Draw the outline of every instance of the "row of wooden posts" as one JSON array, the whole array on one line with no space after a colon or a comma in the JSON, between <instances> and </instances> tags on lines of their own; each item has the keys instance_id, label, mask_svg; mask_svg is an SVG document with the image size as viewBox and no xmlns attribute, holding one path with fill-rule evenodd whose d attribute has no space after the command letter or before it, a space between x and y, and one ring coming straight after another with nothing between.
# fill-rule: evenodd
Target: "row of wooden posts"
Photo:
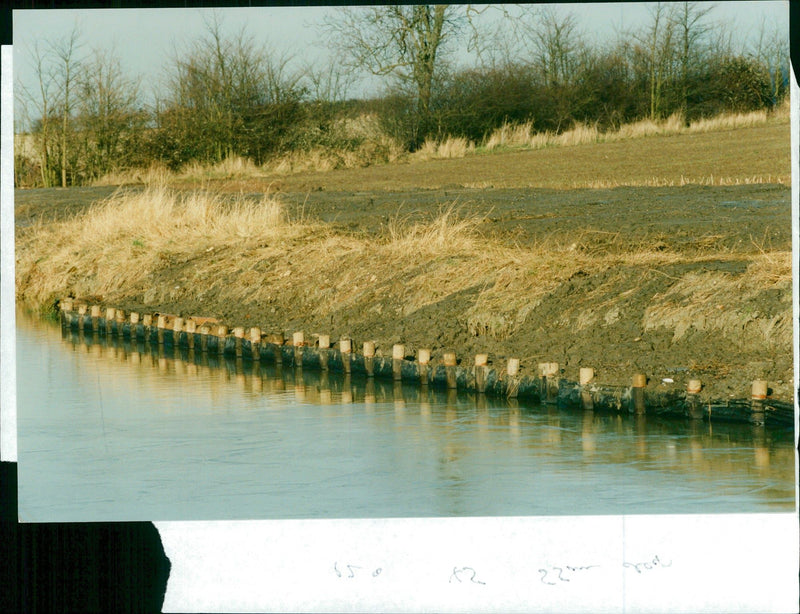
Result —
<instances>
[{"instance_id":1,"label":"row of wooden posts","mask_svg":"<svg viewBox=\"0 0 800 614\"><path fill-rule=\"evenodd\" d=\"M158 344L165 344L165 331L172 331L170 342L179 345L177 336L184 332L189 350L209 351L209 337L216 337L216 351L222 355L227 349L239 357L244 356L243 342L246 338L250 346L249 358L261 360L261 345L268 344L282 348L287 345L283 333L264 334L259 327L235 327L232 331L225 325L212 318L185 318L164 314L141 314L131 311L126 318L124 310L107 307L104 315L101 307L64 298L60 303L62 323L67 323L71 314L77 313L77 328L82 331L89 326L93 332L101 332L101 327L108 335L113 331L122 337L124 327L128 324L130 337L136 336L135 330L141 325L146 339L150 339L154 325ZM560 368L557 362L538 363L538 395L541 401L556 400L559 390ZM505 380L503 386L506 396L515 397L519 390L520 359L511 357L507 361L504 371L496 374L497 378ZM633 376L630 391L630 404L634 413L645 413L645 389L647 385L647 375L638 373ZM594 398L589 386L595 382L595 370L590 367L581 367L579 373L580 405L591 410ZM482 353L474 357L474 387L479 392L485 392L489 377L488 354ZM441 359L447 388L458 387L457 360L455 352L444 352ZM391 373L395 380L403 379L403 367L406 362L406 347L402 344L393 344ZM415 362L419 379L424 385L428 380L428 370L432 366L430 349L418 349ZM374 375L376 355L374 341L365 341L361 348L366 376ZM302 366L302 350L309 346L301 330L292 334L291 346L294 350L294 364ZM342 366L345 373L350 373L353 340L345 337L339 340L339 353L343 357ZM756 408L757 402L767 399L768 387L766 380L757 380L752 383L751 397ZM689 379L685 390L687 403L694 404L703 387L700 379ZM326 334L319 334L313 346L319 350L331 349L330 337ZM320 368L328 369L328 353L319 351ZM274 357L277 362L282 361L282 351L276 351ZM195 335L199 335L200 347L195 349Z\"/></svg>"}]
</instances>

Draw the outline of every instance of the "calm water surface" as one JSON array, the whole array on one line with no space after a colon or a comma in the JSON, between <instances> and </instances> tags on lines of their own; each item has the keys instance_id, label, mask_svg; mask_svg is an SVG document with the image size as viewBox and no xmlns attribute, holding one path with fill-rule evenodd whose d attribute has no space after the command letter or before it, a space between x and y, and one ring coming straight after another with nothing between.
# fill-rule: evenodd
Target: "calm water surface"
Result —
<instances>
[{"instance_id":1,"label":"calm water surface","mask_svg":"<svg viewBox=\"0 0 800 614\"><path fill-rule=\"evenodd\" d=\"M58 326L19 314L17 336L19 511L23 521L64 521L402 517L792 511L795 506L793 433L743 425L671 421L563 411L552 408L358 378L220 360L134 344L64 335Z\"/></svg>"}]
</instances>

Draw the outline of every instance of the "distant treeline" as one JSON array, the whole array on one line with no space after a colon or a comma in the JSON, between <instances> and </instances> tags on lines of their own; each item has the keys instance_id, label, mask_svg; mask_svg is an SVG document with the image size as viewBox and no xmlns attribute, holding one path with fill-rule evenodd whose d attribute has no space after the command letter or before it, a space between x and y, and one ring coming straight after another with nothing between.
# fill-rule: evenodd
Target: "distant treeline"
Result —
<instances>
[{"instance_id":1,"label":"distant treeline","mask_svg":"<svg viewBox=\"0 0 800 614\"><path fill-rule=\"evenodd\" d=\"M18 106L24 110L18 132L27 134L25 144L15 155L15 183L20 186L70 186L90 183L112 172L160 164L174 171L190 163L214 164L236 155L260 165L287 153L324 149L350 151L386 141L412 152L426 140L460 136L479 144L501 125L530 122L536 131L562 132L581 122L607 131L643 118L658 120L677 113L686 122L723 113L769 109L782 103L788 90L788 40L763 26L758 42L737 50L730 33L708 21L709 10L690 3L654 5L650 23L636 32L620 33L612 43L590 44L578 30L574 15L561 16L553 10L532 7L510 27L479 31L466 7L429 5L351 9L327 24L331 47L338 48L337 62L324 67L297 67L292 58L271 52L245 33L226 37L217 18L208 23L206 33L166 62L153 104L144 105L141 81L127 75L112 50L84 51L77 30L63 40L43 42L30 53L39 80L35 87L17 87ZM348 97L349 77L358 68L383 76L383 93L367 100ZM459 68L453 60L454 43L467 37L481 53L475 66ZM385 64L369 64L380 54Z\"/></svg>"}]
</instances>

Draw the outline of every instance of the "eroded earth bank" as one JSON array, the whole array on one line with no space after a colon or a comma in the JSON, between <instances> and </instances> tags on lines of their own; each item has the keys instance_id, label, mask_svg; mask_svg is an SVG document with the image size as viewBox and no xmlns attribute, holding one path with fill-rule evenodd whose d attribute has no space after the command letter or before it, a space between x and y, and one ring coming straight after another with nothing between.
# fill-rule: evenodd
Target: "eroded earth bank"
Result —
<instances>
[{"instance_id":1,"label":"eroded earth bank","mask_svg":"<svg viewBox=\"0 0 800 614\"><path fill-rule=\"evenodd\" d=\"M203 192L137 187L115 194L112 188L16 191L18 303L47 312L58 298L69 294L127 310L213 317L231 326L259 326L265 331L321 333L376 343L378 354L391 354L393 343L405 343L407 354L426 347L435 355L451 350L468 363L475 353L487 353L496 366L509 357L520 358L523 372L534 373L539 362L559 362L564 377L577 381L580 366L594 366L598 382L629 386L633 373L646 373L653 388L669 377L681 389L690 377L702 379L704 399L748 398L753 379L767 379L774 399L790 401L793 393L790 187L776 184L589 189L497 188L380 189L357 191L326 189L262 193L275 188L251 182L237 194L216 185L210 198Z\"/></svg>"}]
</instances>

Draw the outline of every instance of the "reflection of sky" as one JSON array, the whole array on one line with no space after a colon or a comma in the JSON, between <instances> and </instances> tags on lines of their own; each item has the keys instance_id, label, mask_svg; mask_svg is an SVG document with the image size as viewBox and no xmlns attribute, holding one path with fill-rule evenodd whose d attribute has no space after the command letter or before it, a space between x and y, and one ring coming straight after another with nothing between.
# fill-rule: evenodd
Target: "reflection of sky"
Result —
<instances>
[{"instance_id":1,"label":"reflection of sky","mask_svg":"<svg viewBox=\"0 0 800 614\"><path fill-rule=\"evenodd\" d=\"M55 328L31 327L22 321L18 336L20 511L24 520L205 519L268 517L369 517L530 515L771 511L791 509L794 501L794 466L791 437L747 426L659 421L644 423L628 418L516 406L452 392L421 394L419 387L353 378L348 384L341 375L284 369L285 380L274 379L274 366L261 367L259 375L228 360L218 369L118 347L73 345Z\"/></svg>"},{"instance_id":2,"label":"reflection of sky","mask_svg":"<svg viewBox=\"0 0 800 614\"><path fill-rule=\"evenodd\" d=\"M77 25L87 50L97 47L115 50L125 69L145 77L144 86L154 85L163 74L162 70L176 44L180 47L204 34L204 21L211 13L210 9L32 10L14 12L15 74L32 87L36 81L26 51L37 41L57 40L65 36ZM246 8L223 9L223 29L233 36L243 28L260 43L266 43L277 52L292 55L297 65L307 62L318 62L328 58L328 52L318 43L319 31L317 26L332 9L323 7ZM601 41L614 36L619 29L636 28L649 20L648 3L589 3L577 6L567 6L565 10L573 12L590 40ZM767 24L778 23L788 26L788 2L727 2L714 4L713 20L729 23L732 30L738 36L756 36L763 17ZM457 55L460 64L471 64L473 60L464 47ZM356 91L374 91L380 81L370 79ZM496 20L498 12L490 9L478 21L487 22Z\"/></svg>"}]
</instances>

